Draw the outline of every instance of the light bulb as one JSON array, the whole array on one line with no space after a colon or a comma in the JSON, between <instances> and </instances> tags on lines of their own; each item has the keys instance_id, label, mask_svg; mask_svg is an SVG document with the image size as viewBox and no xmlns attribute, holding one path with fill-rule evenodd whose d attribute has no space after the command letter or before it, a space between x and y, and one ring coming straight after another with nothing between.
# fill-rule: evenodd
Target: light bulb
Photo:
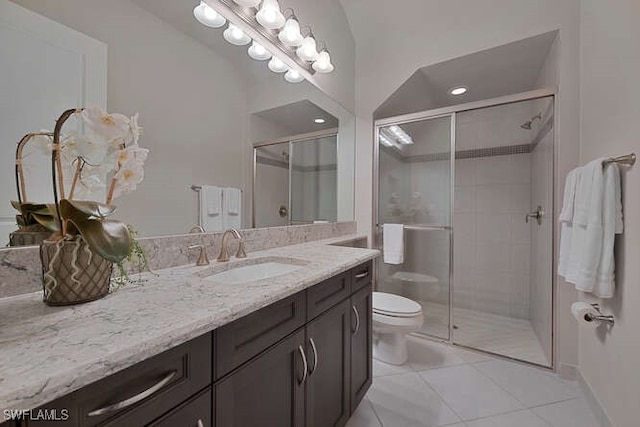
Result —
<instances>
[{"instance_id":1,"label":"light bulb","mask_svg":"<svg viewBox=\"0 0 640 427\"><path fill-rule=\"evenodd\" d=\"M258 60L266 60L271 58L272 54L264 47L255 41L253 41L252 45L248 48L248 53L251 58Z\"/></svg>"},{"instance_id":2,"label":"light bulb","mask_svg":"<svg viewBox=\"0 0 640 427\"><path fill-rule=\"evenodd\" d=\"M219 14L213 9L205 3L201 1L199 5L194 8L193 13L196 19L202 24L209 27L214 28L219 28L226 24L226 19Z\"/></svg>"},{"instance_id":3,"label":"light bulb","mask_svg":"<svg viewBox=\"0 0 640 427\"><path fill-rule=\"evenodd\" d=\"M261 0L234 0L234 2L242 6L247 7L255 7L259 5Z\"/></svg>"},{"instance_id":4,"label":"light bulb","mask_svg":"<svg viewBox=\"0 0 640 427\"><path fill-rule=\"evenodd\" d=\"M276 30L281 28L285 23L285 19L284 15L280 12L280 7L277 0L264 0L259 10L256 15L256 20L264 27L271 30Z\"/></svg>"},{"instance_id":5,"label":"light bulb","mask_svg":"<svg viewBox=\"0 0 640 427\"><path fill-rule=\"evenodd\" d=\"M272 71L276 73L282 73L288 70L288 68L284 62L278 58L274 56L271 59L268 64L268 68Z\"/></svg>"},{"instance_id":6,"label":"light bulb","mask_svg":"<svg viewBox=\"0 0 640 427\"><path fill-rule=\"evenodd\" d=\"M329 53L324 49L318 56L317 60L313 64L312 66L314 70L320 73L330 73L335 69L331 61Z\"/></svg>"},{"instance_id":7,"label":"light bulb","mask_svg":"<svg viewBox=\"0 0 640 427\"><path fill-rule=\"evenodd\" d=\"M308 35L303 41L303 43L297 48L296 53L298 57L302 60L307 61L315 61L319 55L317 51L316 42L314 38Z\"/></svg>"},{"instance_id":8,"label":"light bulb","mask_svg":"<svg viewBox=\"0 0 640 427\"><path fill-rule=\"evenodd\" d=\"M279 40L285 45L289 47L297 47L301 45L304 39L300 31L300 26L298 21L294 18L289 18L286 22L283 29L280 32L278 36Z\"/></svg>"},{"instance_id":9,"label":"light bulb","mask_svg":"<svg viewBox=\"0 0 640 427\"><path fill-rule=\"evenodd\" d=\"M287 82L294 83L298 83L303 81L304 77L296 70L290 69L292 70L287 71L287 72L284 77Z\"/></svg>"},{"instance_id":10,"label":"light bulb","mask_svg":"<svg viewBox=\"0 0 640 427\"><path fill-rule=\"evenodd\" d=\"M235 24L230 23L227 29L223 32L223 36L229 43L240 46L246 45L251 42L251 38L244 33L241 29L234 25Z\"/></svg>"}]
</instances>

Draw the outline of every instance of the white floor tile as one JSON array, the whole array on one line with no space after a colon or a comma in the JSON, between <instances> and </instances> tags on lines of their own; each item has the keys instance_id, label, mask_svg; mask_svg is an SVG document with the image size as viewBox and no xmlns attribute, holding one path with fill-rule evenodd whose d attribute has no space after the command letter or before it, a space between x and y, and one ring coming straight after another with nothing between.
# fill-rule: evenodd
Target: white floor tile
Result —
<instances>
[{"instance_id":1,"label":"white floor tile","mask_svg":"<svg viewBox=\"0 0 640 427\"><path fill-rule=\"evenodd\" d=\"M524 410L522 411L513 412L466 422L467 427L548 427L550 425L529 410Z\"/></svg>"},{"instance_id":2,"label":"white floor tile","mask_svg":"<svg viewBox=\"0 0 640 427\"><path fill-rule=\"evenodd\" d=\"M582 396L578 383L564 380L551 372L547 372L537 368L529 367L506 361L499 361L495 360L476 364L473 366L528 407L538 406L570 399Z\"/></svg>"},{"instance_id":3,"label":"white floor tile","mask_svg":"<svg viewBox=\"0 0 640 427\"><path fill-rule=\"evenodd\" d=\"M601 427L592 413L587 403L583 398L579 398L544 406L533 408L532 411L537 415L543 419L553 427Z\"/></svg>"},{"instance_id":4,"label":"white floor tile","mask_svg":"<svg viewBox=\"0 0 640 427\"><path fill-rule=\"evenodd\" d=\"M376 359L373 359L373 376L376 377L401 374L404 373L411 372L412 370L411 366L407 363L403 365L393 365L382 362Z\"/></svg>"},{"instance_id":5,"label":"white floor tile","mask_svg":"<svg viewBox=\"0 0 640 427\"><path fill-rule=\"evenodd\" d=\"M375 378L372 388L368 392L367 396L384 427L431 427L452 424L461 421L433 390L415 373L405 373L407 374L394 375Z\"/></svg>"},{"instance_id":6,"label":"white floor tile","mask_svg":"<svg viewBox=\"0 0 640 427\"><path fill-rule=\"evenodd\" d=\"M383 427L374 411L372 406L368 399L366 398L361 401L361 402L356 410L347 423L345 427Z\"/></svg>"},{"instance_id":7,"label":"white floor tile","mask_svg":"<svg viewBox=\"0 0 640 427\"><path fill-rule=\"evenodd\" d=\"M448 366L452 366L491 360L490 358L473 352L463 350L447 344L434 342L418 337L408 337L409 363L414 370L419 371Z\"/></svg>"},{"instance_id":8,"label":"white floor tile","mask_svg":"<svg viewBox=\"0 0 640 427\"><path fill-rule=\"evenodd\" d=\"M420 374L437 392L454 411L464 420L468 420L524 409L523 405L470 365L464 365L424 371Z\"/></svg>"}]
</instances>

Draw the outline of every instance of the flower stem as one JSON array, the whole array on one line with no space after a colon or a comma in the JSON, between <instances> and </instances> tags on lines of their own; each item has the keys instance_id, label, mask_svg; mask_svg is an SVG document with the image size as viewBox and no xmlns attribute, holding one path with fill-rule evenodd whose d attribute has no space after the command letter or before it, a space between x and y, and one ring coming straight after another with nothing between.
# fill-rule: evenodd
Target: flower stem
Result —
<instances>
[{"instance_id":1,"label":"flower stem","mask_svg":"<svg viewBox=\"0 0 640 427\"><path fill-rule=\"evenodd\" d=\"M83 164L84 162L82 158L79 156L76 160L77 162L73 180L72 185L69 196L69 200L72 200L74 195L78 180L79 180L82 169Z\"/></svg>"}]
</instances>

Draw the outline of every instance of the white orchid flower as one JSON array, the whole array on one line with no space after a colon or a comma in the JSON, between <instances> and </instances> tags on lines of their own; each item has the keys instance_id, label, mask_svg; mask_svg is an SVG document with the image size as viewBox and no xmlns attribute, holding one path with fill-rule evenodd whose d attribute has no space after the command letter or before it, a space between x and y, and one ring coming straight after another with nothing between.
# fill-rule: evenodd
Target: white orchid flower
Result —
<instances>
[{"instance_id":1,"label":"white orchid flower","mask_svg":"<svg viewBox=\"0 0 640 427\"><path fill-rule=\"evenodd\" d=\"M139 183L141 183L144 178L144 172L143 163L135 159L132 159L126 163L121 165L119 170L116 173L113 178L116 182L114 189L113 196L114 199L120 196L134 191Z\"/></svg>"},{"instance_id":2,"label":"white orchid flower","mask_svg":"<svg viewBox=\"0 0 640 427\"><path fill-rule=\"evenodd\" d=\"M65 141L64 150L65 154L74 158L79 157L83 158L86 162L92 165L99 165L104 161L109 149L109 144L102 136L93 134L94 135L83 135L71 134Z\"/></svg>"},{"instance_id":3,"label":"white orchid flower","mask_svg":"<svg viewBox=\"0 0 640 427\"><path fill-rule=\"evenodd\" d=\"M79 181L79 185L76 191L78 198L83 199L87 199L105 191L106 187L106 179L107 171L101 166L94 167L86 164L84 165Z\"/></svg>"},{"instance_id":4,"label":"white orchid flower","mask_svg":"<svg viewBox=\"0 0 640 427\"><path fill-rule=\"evenodd\" d=\"M126 145L137 145L140 136L142 132L142 128L139 126L138 121L139 114L137 113L130 118L128 135L125 139Z\"/></svg>"},{"instance_id":5,"label":"white orchid flower","mask_svg":"<svg viewBox=\"0 0 640 427\"><path fill-rule=\"evenodd\" d=\"M103 137L108 143L116 145L125 143L130 129L130 119L123 115L118 113L108 113L98 107L93 106L85 108L82 112L82 118L85 124L91 133Z\"/></svg>"}]
</instances>

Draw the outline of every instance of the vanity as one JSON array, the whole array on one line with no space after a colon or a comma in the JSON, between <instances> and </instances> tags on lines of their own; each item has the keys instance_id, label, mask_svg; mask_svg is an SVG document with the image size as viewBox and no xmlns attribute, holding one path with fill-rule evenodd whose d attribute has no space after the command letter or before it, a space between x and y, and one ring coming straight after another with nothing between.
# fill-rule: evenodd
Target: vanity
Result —
<instances>
[{"instance_id":1,"label":"vanity","mask_svg":"<svg viewBox=\"0 0 640 427\"><path fill-rule=\"evenodd\" d=\"M43 325L48 320L44 314L41 326L51 331L64 324L69 330L58 331L59 339L45 338L47 331L36 332L25 340L45 339L41 344L9 343L22 349L7 349L9 358L37 348L40 354L4 364L0 373L15 373L19 365L24 373L24 383L20 385L20 374L5 379L0 398L2 409L32 409L30 419L10 426L238 426L341 426L345 424L370 386L372 379L372 262L378 251L341 246L329 246L321 241L270 249L253 254L246 259L204 267L184 266L159 271L144 284L119 291L100 301L71 308L35 307L27 296L14 301L15 309L38 310L52 319L62 315L57 326ZM271 264L266 278L255 280L253 269ZM96 346L111 352L101 357L90 349ZM272 266L291 266L293 271L283 273ZM92 322L82 335L82 323ZM102 336L91 335L102 330ZM4 339L12 332L4 331Z\"/></svg>"}]
</instances>

